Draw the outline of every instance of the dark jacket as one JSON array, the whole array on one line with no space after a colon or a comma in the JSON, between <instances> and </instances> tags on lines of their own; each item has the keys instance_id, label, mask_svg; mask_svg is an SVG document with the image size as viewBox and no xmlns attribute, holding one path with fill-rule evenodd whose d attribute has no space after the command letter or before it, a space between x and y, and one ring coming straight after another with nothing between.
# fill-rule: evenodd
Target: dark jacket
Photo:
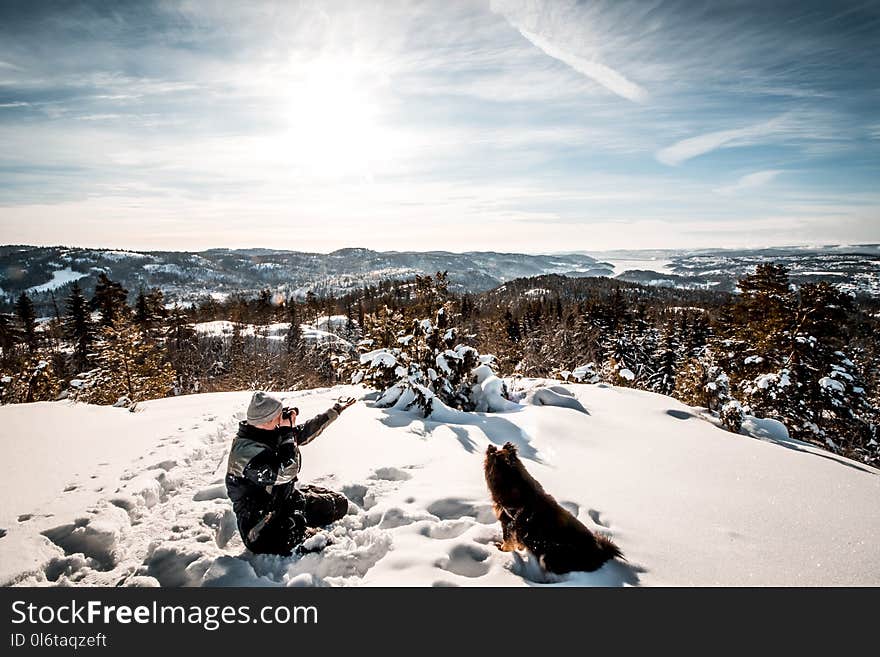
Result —
<instances>
[{"instance_id":1,"label":"dark jacket","mask_svg":"<svg viewBox=\"0 0 880 657\"><path fill-rule=\"evenodd\" d=\"M300 470L301 460L299 447L307 444L313 440L332 422L339 416L338 404L331 409L302 424L293 427L284 426L271 430L259 429L241 420L230 451L225 482L229 496L236 514L238 527L246 546L251 547L253 536L249 537L252 529L267 518L271 512L287 512L291 506L291 499L296 497L295 483Z\"/></svg>"}]
</instances>

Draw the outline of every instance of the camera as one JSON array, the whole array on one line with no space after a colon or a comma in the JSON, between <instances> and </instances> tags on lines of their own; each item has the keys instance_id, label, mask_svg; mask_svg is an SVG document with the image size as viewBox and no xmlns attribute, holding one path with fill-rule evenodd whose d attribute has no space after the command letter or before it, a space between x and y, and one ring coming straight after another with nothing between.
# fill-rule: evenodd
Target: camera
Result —
<instances>
[{"instance_id":1,"label":"camera","mask_svg":"<svg viewBox=\"0 0 880 657\"><path fill-rule=\"evenodd\" d=\"M300 410L296 407L284 407L282 410L282 419L289 420L292 416L294 414L298 415Z\"/></svg>"}]
</instances>

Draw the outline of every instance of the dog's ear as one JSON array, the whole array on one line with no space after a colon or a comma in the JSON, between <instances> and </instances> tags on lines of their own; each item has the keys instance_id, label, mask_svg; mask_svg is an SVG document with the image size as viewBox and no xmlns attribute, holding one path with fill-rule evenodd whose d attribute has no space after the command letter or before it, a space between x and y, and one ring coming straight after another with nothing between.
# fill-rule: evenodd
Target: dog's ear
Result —
<instances>
[{"instance_id":1,"label":"dog's ear","mask_svg":"<svg viewBox=\"0 0 880 657\"><path fill-rule=\"evenodd\" d=\"M509 441L505 443L503 447L505 450L509 450L515 453L517 451L516 446L511 442Z\"/></svg>"},{"instance_id":2,"label":"dog's ear","mask_svg":"<svg viewBox=\"0 0 880 657\"><path fill-rule=\"evenodd\" d=\"M490 444L487 448L486 453L488 454L492 454L496 452L497 448L493 445Z\"/></svg>"}]
</instances>

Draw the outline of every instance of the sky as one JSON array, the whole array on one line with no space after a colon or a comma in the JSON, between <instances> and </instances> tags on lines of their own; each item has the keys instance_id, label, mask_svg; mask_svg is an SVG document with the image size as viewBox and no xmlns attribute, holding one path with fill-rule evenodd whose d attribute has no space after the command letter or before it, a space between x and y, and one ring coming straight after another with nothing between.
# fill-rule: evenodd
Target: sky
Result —
<instances>
[{"instance_id":1,"label":"sky","mask_svg":"<svg viewBox=\"0 0 880 657\"><path fill-rule=\"evenodd\" d=\"M530 253L606 249L733 247L880 242L880 2L626 2L510 0L397 2L204 2L193 0L74 2L4 0L0 5L0 243L170 250L260 247L322 252L350 246L386 250L492 250Z\"/></svg>"}]
</instances>

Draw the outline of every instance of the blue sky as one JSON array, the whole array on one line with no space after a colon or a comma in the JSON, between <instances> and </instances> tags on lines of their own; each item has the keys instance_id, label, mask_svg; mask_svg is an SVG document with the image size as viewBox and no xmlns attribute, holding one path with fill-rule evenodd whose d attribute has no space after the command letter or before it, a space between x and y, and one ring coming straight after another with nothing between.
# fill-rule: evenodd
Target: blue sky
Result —
<instances>
[{"instance_id":1,"label":"blue sky","mask_svg":"<svg viewBox=\"0 0 880 657\"><path fill-rule=\"evenodd\" d=\"M534 252L623 248L727 247L880 241L880 2L589 2L496 0L477 2L38 2L8 0L0 5L0 243L63 244L164 250L256 246L324 252L353 245L385 250L500 250Z\"/></svg>"}]
</instances>

